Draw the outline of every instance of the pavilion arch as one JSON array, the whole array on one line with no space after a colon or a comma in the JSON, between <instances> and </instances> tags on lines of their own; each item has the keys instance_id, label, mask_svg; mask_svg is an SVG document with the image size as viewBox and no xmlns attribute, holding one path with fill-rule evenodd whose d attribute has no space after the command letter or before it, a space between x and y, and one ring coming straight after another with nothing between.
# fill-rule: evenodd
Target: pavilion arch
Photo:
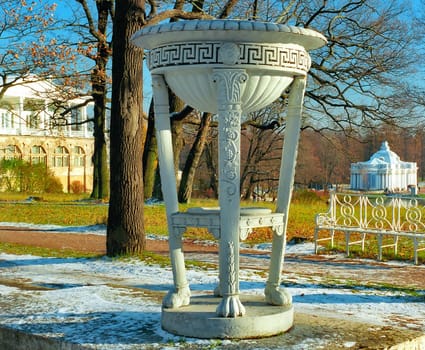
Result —
<instances>
[{"instance_id":1,"label":"pavilion arch","mask_svg":"<svg viewBox=\"0 0 425 350\"><path fill-rule=\"evenodd\" d=\"M70 165L70 154L68 148L65 147L60 145L55 148L51 158L51 165L53 168L60 167L69 167Z\"/></svg>"},{"instance_id":2,"label":"pavilion arch","mask_svg":"<svg viewBox=\"0 0 425 350\"><path fill-rule=\"evenodd\" d=\"M87 189L87 185L88 181L93 180L88 176L87 156L87 152L82 145L74 145L70 148L71 152L71 160L69 176L69 193L70 191L74 192L74 188L79 188L86 193ZM79 186L75 186L78 181Z\"/></svg>"},{"instance_id":3,"label":"pavilion arch","mask_svg":"<svg viewBox=\"0 0 425 350\"><path fill-rule=\"evenodd\" d=\"M46 164L47 166L47 155L46 151L43 146L39 145L34 145L30 147L29 160L30 164Z\"/></svg>"},{"instance_id":4,"label":"pavilion arch","mask_svg":"<svg viewBox=\"0 0 425 350\"><path fill-rule=\"evenodd\" d=\"M86 163L86 153L83 147L79 146L74 146L72 150L73 160L73 166L76 167L85 167Z\"/></svg>"},{"instance_id":5,"label":"pavilion arch","mask_svg":"<svg viewBox=\"0 0 425 350\"><path fill-rule=\"evenodd\" d=\"M0 159L5 159L9 160L10 159L22 159L22 152L20 148L16 145L10 144L5 147L1 147L0 145Z\"/></svg>"}]
</instances>

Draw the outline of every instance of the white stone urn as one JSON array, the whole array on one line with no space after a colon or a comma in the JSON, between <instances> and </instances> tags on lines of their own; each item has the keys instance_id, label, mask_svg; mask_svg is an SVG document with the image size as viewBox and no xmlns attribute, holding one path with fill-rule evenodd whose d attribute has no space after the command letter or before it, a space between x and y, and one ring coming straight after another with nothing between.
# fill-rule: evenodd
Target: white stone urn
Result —
<instances>
[{"instance_id":1,"label":"white stone urn","mask_svg":"<svg viewBox=\"0 0 425 350\"><path fill-rule=\"evenodd\" d=\"M277 99L293 80L295 75L305 76L310 67L310 58L307 50L315 49L324 45L327 41L322 35L312 30L271 23L248 21L222 20L196 20L192 21L183 21L148 27L137 33L133 38L134 44L150 50L147 55L148 66L152 74L160 74L164 76L169 87L186 103L204 112L217 113L217 89L212 78L214 69L236 68L245 70L248 77L241 93L241 106L244 113L252 112L268 105Z\"/></svg>"},{"instance_id":2,"label":"white stone urn","mask_svg":"<svg viewBox=\"0 0 425 350\"><path fill-rule=\"evenodd\" d=\"M236 20L194 20L163 24L147 27L135 34L132 39L133 44L147 49L147 65L152 74L155 109L155 120L163 195L166 201L170 252L173 270L174 287L163 300L163 327L173 333L190 336L228 338L243 338L270 335L285 331L292 326L293 312L291 295L280 287L289 204L291 198L306 78L311 62L308 51L325 45L326 39L316 31L279 24ZM170 116L167 86L186 103L199 110L218 114L219 136L219 262L219 284L214 293L220 300L213 317L206 312L189 311L191 293L186 278L182 246L182 235L172 226L173 219L179 212L178 207L170 124ZM283 308L264 319L264 312L254 312L248 317L245 307L239 297L239 252L240 228L250 222L240 211L240 124L242 116L267 106L281 96L287 89L289 93L285 138L280 175L276 213L262 215L270 220L277 213L282 223L274 233L269 275L265 289L265 304ZM195 220L204 221L206 215L210 215L213 222L218 215L204 210ZM188 213L183 219L193 214Z\"/></svg>"}]
</instances>

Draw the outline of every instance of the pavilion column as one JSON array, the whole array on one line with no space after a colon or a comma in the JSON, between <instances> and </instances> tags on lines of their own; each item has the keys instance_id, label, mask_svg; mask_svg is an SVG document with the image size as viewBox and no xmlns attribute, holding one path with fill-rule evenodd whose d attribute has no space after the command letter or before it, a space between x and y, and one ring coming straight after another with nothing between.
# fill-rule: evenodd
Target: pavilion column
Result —
<instances>
[{"instance_id":1,"label":"pavilion column","mask_svg":"<svg viewBox=\"0 0 425 350\"><path fill-rule=\"evenodd\" d=\"M220 293L223 297L216 311L218 316L225 317L236 317L245 315L245 309L239 299L239 229L240 207L240 126L242 110L241 99L248 76L244 69L213 69L213 80L216 84L217 90L219 129L219 193L220 215L219 284Z\"/></svg>"}]
</instances>

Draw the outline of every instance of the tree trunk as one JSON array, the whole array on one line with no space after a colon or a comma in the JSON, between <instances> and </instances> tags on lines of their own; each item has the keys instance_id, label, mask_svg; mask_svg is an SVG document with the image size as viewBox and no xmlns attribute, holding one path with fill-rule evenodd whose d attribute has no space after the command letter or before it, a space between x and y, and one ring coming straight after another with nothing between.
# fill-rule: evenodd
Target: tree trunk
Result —
<instances>
[{"instance_id":1,"label":"tree trunk","mask_svg":"<svg viewBox=\"0 0 425 350\"><path fill-rule=\"evenodd\" d=\"M148 118L148 125L144 150L143 158L144 180L144 198L148 199L153 197L154 193L154 189L156 172L158 163L157 156L157 145L155 133L154 121L153 102L152 98Z\"/></svg>"},{"instance_id":2,"label":"tree trunk","mask_svg":"<svg viewBox=\"0 0 425 350\"><path fill-rule=\"evenodd\" d=\"M106 33L108 26L109 15L112 5L110 0L96 1L98 20L97 30L99 35L97 37L97 53L95 60L96 65L91 74L91 81L92 95L94 102L94 151L92 159L94 167L93 174L93 186L91 198L101 199L109 197L109 178L107 160L107 147L105 135L105 122L107 97L107 74L106 69L110 56L110 47L106 37Z\"/></svg>"},{"instance_id":3,"label":"tree trunk","mask_svg":"<svg viewBox=\"0 0 425 350\"><path fill-rule=\"evenodd\" d=\"M171 121L172 136L173 144L174 160L174 164L175 172L178 179L179 164L180 162L180 155L182 150L184 146L183 131L184 119L178 120L174 118ZM171 91L169 91L170 101L170 113L177 112L181 111L185 106L185 102L178 97Z\"/></svg>"},{"instance_id":4,"label":"tree trunk","mask_svg":"<svg viewBox=\"0 0 425 350\"><path fill-rule=\"evenodd\" d=\"M253 188L254 184L253 177L254 176L250 175L248 184L247 185L245 189L245 193L243 198L247 201L251 199L253 192Z\"/></svg>"},{"instance_id":5,"label":"tree trunk","mask_svg":"<svg viewBox=\"0 0 425 350\"><path fill-rule=\"evenodd\" d=\"M97 84L93 77L92 80L92 84L94 103L94 152L92 157L93 165L93 187L91 195L91 198L101 199L109 197L109 181L107 161L107 148L105 136L105 120L106 98L106 84Z\"/></svg>"},{"instance_id":6,"label":"tree trunk","mask_svg":"<svg viewBox=\"0 0 425 350\"><path fill-rule=\"evenodd\" d=\"M113 256L123 254L139 254L145 249L145 241L143 209L144 204L143 191L143 170L142 166L143 142L145 123L142 116L143 86L142 71L143 50L134 46L130 42L131 35L141 28L139 1L135 0L120 0L116 4L113 32L112 88L110 157L111 177L111 192L109 208L107 235L107 256Z\"/></svg>"},{"instance_id":7,"label":"tree trunk","mask_svg":"<svg viewBox=\"0 0 425 350\"><path fill-rule=\"evenodd\" d=\"M188 203L190 202L196 170L198 166L201 156L203 152L209 131L210 125L212 118L212 114L208 113L203 113L201 123L196 138L187 158L183 172L179 188L178 199L180 203Z\"/></svg>"},{"instance_id":8,"label":"tree trunk","mask_svg":"<svg viewBox=\"0 0 425 350\"><path fill-rule=\"evenodd\" d=\"M159 166L157 166L155 170L155 175L153 191L153 196L151 196L157 200L162 201L163 201L162 186L161 182L160 171Z\"/></svg>"},{"instance_id":9,"label":"tree trunk","mask_svg":"<svg viewBox=\"0 0 425 350\"><path fill-rule=\"evenodd\" d=\"M213 191L214 197L214 198L218 199L218 177L217 175L218 171L217 158L217 154L214 154L214 149L218 149L218 144L213 142L208 145L207 146L205 150L207 168L208 168L210 176L210 183L209 188Z\"/></svg>"}]
</instances>

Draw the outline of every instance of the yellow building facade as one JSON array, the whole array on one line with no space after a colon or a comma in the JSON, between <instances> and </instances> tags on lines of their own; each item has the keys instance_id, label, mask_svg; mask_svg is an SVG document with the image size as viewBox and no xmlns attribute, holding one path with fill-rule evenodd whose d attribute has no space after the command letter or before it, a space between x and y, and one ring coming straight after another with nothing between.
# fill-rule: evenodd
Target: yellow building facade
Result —
<instances>
[{"instance_id":1,"label":"yellow building facade","mask_svg":"<svg viewBox=\"0 0 425 350\"><path fill-rule=\"evenodd\" d=\"M88 123L83 122L88 119L88 108L83 99L75 99L65 103L70 112L63 115L59 113L65 109L52 108L52 101L58 98L56 89L54 85L45 81L33 81L23 81L6 90L5 94L0 100L0 159L21 159L32 164L41 163L46 165L61 182L64 192L71 192L73 183L78 181L83 191L88 192L92 191L93 175L92 157L94 149L94 139Z\"/></svg>"}]
</instances>

